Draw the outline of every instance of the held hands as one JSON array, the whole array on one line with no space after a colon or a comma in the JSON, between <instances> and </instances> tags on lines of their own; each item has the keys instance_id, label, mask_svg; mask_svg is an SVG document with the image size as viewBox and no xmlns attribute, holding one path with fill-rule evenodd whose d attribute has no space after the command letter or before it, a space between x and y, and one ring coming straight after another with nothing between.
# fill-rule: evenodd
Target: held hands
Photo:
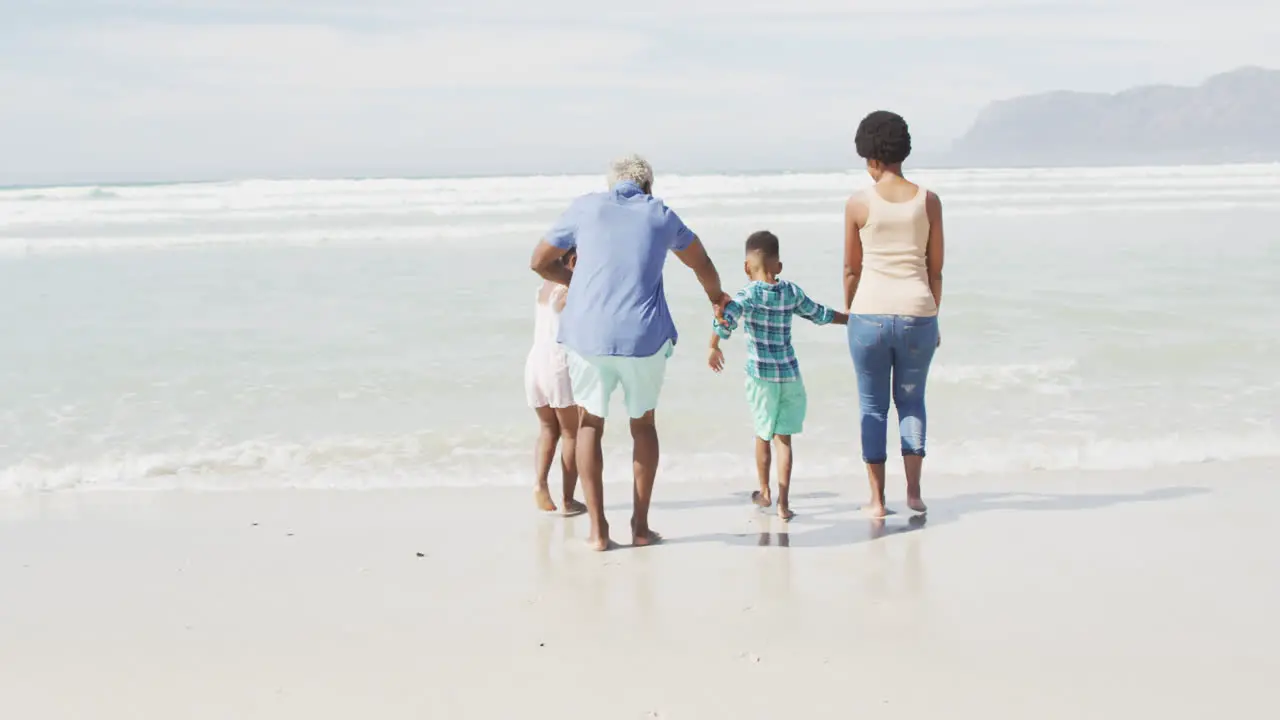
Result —
<instances>
[{"instance_id":1,"label":"held hands","mask_svg":"<svg viewBox=\"0 0 1280 720\"><path fill-rule=\"evenodd\" d=\"M717 347L715 347L710 349L708 361L708 365L712 371L719 373L723 370L725 363L723 352Z\"/></svg>"},{"instance_id":2,"label":"held hands","mask_svg":"<svg viewBox=\"0 0 1280 720\"><path fill-rule=\"evenodd\" d=\"M722 291L718 298L711 299L711 301L717 322L722 325L727 326L727 322L724 317L725 309L732 300L731 296Z\"/></svg>"}]
</instances>

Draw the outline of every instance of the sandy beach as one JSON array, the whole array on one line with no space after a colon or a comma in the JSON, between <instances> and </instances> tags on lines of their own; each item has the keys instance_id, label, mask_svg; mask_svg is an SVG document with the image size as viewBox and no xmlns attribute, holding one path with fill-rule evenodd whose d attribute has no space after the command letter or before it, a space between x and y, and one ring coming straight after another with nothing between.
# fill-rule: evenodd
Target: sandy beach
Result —
<instances>
[{"instance_id":1,"label":"sandy beach","mask_svg":"<svg viewBox=\"0 0 1280 720\"><path fill-rule=\"evenodd\" d=\"M1273 550L1280 537L1267 515L1277 499L1280 465L1263 461L1189 465L1143 472L1047 473L929 480L932 507L926 521L897 516L878 526L856 512L865 488L843 481L798 483L790 526L748 507L743 488L712 483L659 487L653 523L669 537L662 547L597 554L582 549L586 523L533 514L524 489L476 489L404 491L114 492L14 496L0 499L0 713L9 718L716 718L861 716L904 718L1191 718L1261 712L1280 668L1278 627L1269 616L1280 600ZM607 487L614 527L625 527L629 497L625 485Z\"/></svg>"}]
</instances>

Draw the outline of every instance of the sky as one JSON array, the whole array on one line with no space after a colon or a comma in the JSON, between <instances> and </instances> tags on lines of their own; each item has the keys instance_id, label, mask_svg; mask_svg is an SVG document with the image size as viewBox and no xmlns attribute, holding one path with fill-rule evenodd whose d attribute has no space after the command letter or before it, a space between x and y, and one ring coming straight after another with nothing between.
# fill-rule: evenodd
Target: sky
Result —
<instances>
[{"instance_id":1,"label":"sky","mask_svg":"<svg viewBox=\"0 0 1280 720\"><path fill-rule=\"evenodd\" d=\"M835 169L854 166L853 132L864 113L881 108L901 112L910 123L921 157L944 150L988 101L1054 89L1112 92L1143 83L1195 84L1212 74L1250 64L1280 69L1280 5L1253 0L781 0L0 0L0 184L275 177L416 176L597 171L619 153L642 152L663 172Z\"/></svg>"}]
</instances>

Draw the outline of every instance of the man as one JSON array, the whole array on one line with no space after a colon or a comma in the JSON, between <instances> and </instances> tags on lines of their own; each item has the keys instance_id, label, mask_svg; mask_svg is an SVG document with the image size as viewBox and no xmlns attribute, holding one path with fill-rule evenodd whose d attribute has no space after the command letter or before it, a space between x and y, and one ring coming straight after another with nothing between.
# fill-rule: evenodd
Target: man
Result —
<instances>
[{"instance_id":1,"label":"man","mask_svg":"<svg viewBox=\"0 0 1280 720\"><path fill-rule=\"evenodd\" d=\"M719 318L730 299L722 288L718 273L699 239L662 201L652 196L653 170L643 158L630 155L613 163L609 175L610 191L582 196L571 205L533 252L531 266L541 277L570 287L562 315L559 342L566 348L573 393L579 408L577 463L591 524L590 546L599 551L611 547L608 522L604 516L602 438L610 400L617 387L622 387L633 440L634 506L631 527L634 546L654 545L662 538L649 527L648 512L659 459L659 444L654 415L668 359L678 338L663 291L663 269L669 250L695 273ZM559 260L568 249L577 249L577 267L571 271Z\"/></svg>"}]
</instances>

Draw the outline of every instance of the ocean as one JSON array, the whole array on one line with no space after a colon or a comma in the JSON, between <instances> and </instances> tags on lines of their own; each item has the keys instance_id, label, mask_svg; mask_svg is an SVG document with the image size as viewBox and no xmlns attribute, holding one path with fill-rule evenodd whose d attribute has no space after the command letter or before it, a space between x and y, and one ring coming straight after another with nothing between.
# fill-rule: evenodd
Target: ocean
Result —
<instances>
[{"instance_id":1,"label":"ocean","mask_svg":"<svg viewBox=\"0 0 1280 720\"><path fill-rule=\"evenodd\" d=\"M268 181L0 190L0 492L178 489L349 488L532 485L533 413L524 406L521 371L531 338L537 278L528 270L529 251L573 196L604 187L603 176L522 178ZM1280 457L1280 165L1166 168L921 171L912 176L944 199L948 245L942 336L929 385L929 477L1015 472L1032 488L1038 471L1065 469L1147 469L1213 460ZM705 241L730 290L742 283L741 242L754 230L771 229L781 237L785 275L825 303L841 302L842 208L846 195L870 182L856 173L659 177L655 189ZM728 370L718 377L705 368L710 311L692 274L673 259L667 270L668 295L681 334L658 415L664 452L659 484L753 478L751 427L741 386L742 341L727 342ZM796 478L846 478L862 493L855 380L842 329L800 323L795 342L811 400L806 432L796 440ZM626 423L614 422L606 433L607 481L630 479Z\"/></svg>"}]
</instances>

